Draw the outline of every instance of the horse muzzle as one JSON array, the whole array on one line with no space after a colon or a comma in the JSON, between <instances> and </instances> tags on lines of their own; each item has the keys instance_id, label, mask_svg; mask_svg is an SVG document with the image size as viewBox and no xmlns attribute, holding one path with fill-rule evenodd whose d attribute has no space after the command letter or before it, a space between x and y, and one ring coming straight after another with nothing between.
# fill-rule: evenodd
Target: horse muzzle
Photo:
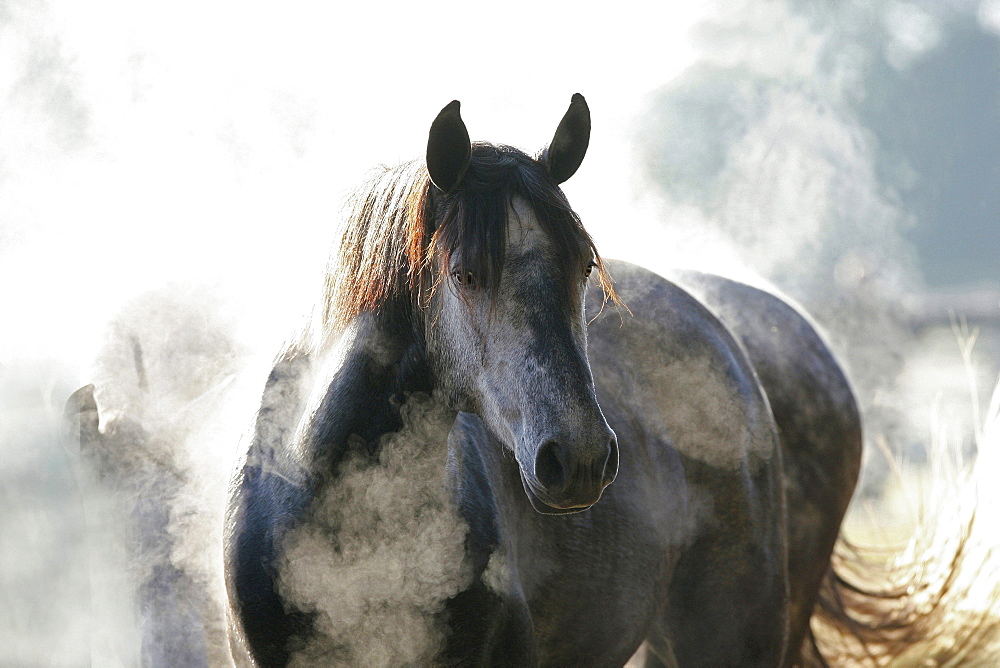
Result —
<instances>
[{"instance_id":1,"label":"horse muzzle","mask_svg":"<svg viewBox=\"0 0 1000 668\"><path fill-rule=\"evenodd\" d=\"M604 490L617 476L619 454L616 435L607 427L607 437L601 447L584 449L567 445L565 440L547 439L536 449L531 472L526 471L524 466L519 466L523 486L533 508L541 514L565 514L583 511L594 505L600 498Z\"/></svg>"}]
</instances>

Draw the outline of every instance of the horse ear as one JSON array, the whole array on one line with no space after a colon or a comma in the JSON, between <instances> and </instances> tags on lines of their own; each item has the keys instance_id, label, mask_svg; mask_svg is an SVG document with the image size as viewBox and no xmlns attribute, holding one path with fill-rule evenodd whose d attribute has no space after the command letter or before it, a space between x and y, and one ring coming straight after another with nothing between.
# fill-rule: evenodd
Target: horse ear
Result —
<instances>
[{"instance_id":1,"label":"horse ear","mask_svg":"<svg viewBox=\"0 0 1000 668\"><path fill-rule=\"evenodd\" d=\"M467 129L460 115L460 101L454 100L443 108L432 124L429 135L426 157L426 164L431 181L438 188L446 193L458 186L465 174L471 158L471 143Z\"/></svg>"},{"instance_id":2,"label":"horse ear","mask_svg":"<svg viewBox=\"0 0 1000 668\"><path fill-rule=\"evenodd\" d=\"M589 144L591 129L591 120L589 108L584 97L577 92L572 98L569 108L561 121L549 146L543 153L542 158L555 182L560 185L575 174L582 162Z\"/></svg>"}]
</instances>

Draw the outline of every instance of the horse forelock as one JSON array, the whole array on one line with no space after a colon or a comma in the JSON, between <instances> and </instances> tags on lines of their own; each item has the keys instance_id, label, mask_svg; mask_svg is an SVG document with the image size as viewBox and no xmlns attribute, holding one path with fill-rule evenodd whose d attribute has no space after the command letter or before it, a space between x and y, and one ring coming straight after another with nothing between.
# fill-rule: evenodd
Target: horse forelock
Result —
<instances>
[{"instance_id":1,"label":"horse forelock","mask_svg":"<svg viewBox=\"0 0 1000 668\"><path fill-rule=\"evenodd\" d=\"M459 188L445 195L434 188L422 163L418 161L378 169L348 201L349 211L340 241L331 261L325 280L323 321L326 331L338 331L362 312L377 311L389 301L405 297L415 308L427 303L420 297L432 294L451 270L473 274L478 289L494 291L499 283L505 259L509 214L514 198L521 198L533 209L542 230L551 241L555 257L573 267L583 261L583 253L592 253L598 268L600 284L609 299L617 301L612 284L594 244L562 192L541 163L513 147L474 142L470 164Z\"/></svg>"}]
</instances>

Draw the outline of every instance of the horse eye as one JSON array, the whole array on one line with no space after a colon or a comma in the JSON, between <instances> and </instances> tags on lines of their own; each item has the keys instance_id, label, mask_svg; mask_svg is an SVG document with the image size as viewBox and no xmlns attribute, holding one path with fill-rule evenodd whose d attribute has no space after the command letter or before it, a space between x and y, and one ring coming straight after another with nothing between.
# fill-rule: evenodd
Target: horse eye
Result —
<instances>
[{"instance_id":1,"label":"horse eye","mask_svg":"<svg viewBox=\"0 0 1000 668\"><path fill-rule=\"evenodd\" d=\"M457 271L453 271L452 276L459 285L466 287L470 287L474 286L475 282L472 272L466 271L467 272Z\"/></svg>"},{"instance_id":2,"label":"horse eye","mask_svg":"<svg viewBox=\"0 0 1000 668\"><path fill-rule=\"evenodd\" d=\"M587 266L585 270L585 276L589 278L591 276L593 269L597 266L595 262L591 261Z\"/></svg>"}]
</instances>

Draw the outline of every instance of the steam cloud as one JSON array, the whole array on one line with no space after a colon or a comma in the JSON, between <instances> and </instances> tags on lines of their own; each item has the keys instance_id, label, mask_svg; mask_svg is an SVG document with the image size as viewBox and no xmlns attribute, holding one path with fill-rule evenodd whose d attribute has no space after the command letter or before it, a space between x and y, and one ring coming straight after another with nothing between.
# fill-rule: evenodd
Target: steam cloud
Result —
<instances>
[{"instance_id":1,"label":"steam cloud","mask_svg":"<svg viewBox=\"0 0 1000 668\"><path fill-rule=\"evenodd\" d=\"M445 630L440 616L445 602L471 582L471 567L463 561L467 526L458 513L447 480L448 463L447 437L453 423L435 399L415 393L402 406L403 430L384 437L375 463L356 455L342 465L336 483L316 500L308 521L292 531L285 541L285 553L280 570L280 591L301 610L318 613L316 637L291 659L293 665L314 665L335 659L336 665L355 666L421 665L429 663L443 644Z\"/></svg>"}]
</instances>

